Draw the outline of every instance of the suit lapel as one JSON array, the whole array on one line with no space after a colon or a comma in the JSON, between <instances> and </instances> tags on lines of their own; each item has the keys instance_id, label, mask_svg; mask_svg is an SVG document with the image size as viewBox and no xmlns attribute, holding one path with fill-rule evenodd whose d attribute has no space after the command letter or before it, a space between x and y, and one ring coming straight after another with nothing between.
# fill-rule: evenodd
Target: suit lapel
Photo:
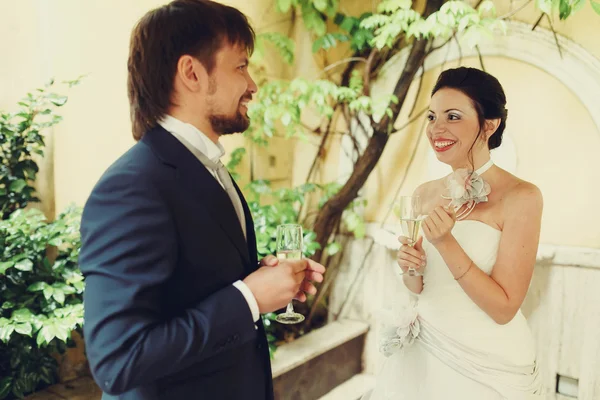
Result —
<instances>
[{"instance_id":1,"label":"suit lapel","mask_svg":"<svg viewBox=\"0 0 600 400\"><path fill-rule=\"evenodd\" d=\"M244 211L245 218L246 222L246 230L247 242L248 250L250 258L250 267L249 273L254 272L257 268L258 263L257 254L256 236L255 233L253 220L251 212L247 203L242 193L235 180L232 180L236 190L240 198Z\"/></svg>"},{"instance_id":2,"label":"suit lapel","mask_svg":"<svg viewBox=\"0 0 600 400\"><path fill-rule=\"evenodd\" d=\"M159 125L145 134L142 141L150 146L163 162L176 167L179 186L196 201L207 209L209 214L220 228L225 232L247 263L251 262L247 244L236 213L231 201L227 193L201 162L172 135L161 127Z\"/></svg>"}]
</instances>

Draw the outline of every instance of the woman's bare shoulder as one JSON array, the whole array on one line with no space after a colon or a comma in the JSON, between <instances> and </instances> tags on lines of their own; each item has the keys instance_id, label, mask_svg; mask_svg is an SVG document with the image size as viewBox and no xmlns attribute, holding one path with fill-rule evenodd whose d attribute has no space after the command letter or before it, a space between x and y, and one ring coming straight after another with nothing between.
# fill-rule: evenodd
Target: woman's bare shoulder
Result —
<instances>
[{"instance_id":1,"label":"woman's bare shoulder","mask_svg":"<svg viewBox=\"0 0 600 400\"><path fill-rule=\"evenodd\" d=\"M506 183L503 196L504 198L504 212L510 214L527 210L540 212L543 207L543 197L540 189L535 184L519 178L507 172L506 173Z\"/></svg>"},{"instance_id":2,"label":"woman's bare shoulder","mask_svg":"<svg viewBox=\"0 0 600 400\"><path fill-rule=\"evenodd\" d=\"M430 195L438 194L442 192L444 188L444 178L440 178L440 179L429 181L422 184L417 187L414 192L414 196L421 196L427 198L432 196Z\"/></svg>"}]
</instances>

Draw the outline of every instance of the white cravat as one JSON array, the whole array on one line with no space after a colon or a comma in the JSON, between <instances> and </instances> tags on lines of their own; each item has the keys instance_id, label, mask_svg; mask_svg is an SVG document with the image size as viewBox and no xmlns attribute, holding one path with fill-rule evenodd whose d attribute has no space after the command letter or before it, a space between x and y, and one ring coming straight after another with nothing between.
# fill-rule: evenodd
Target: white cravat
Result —
<instances>
[{"instance_id":1,"label":"white cravat","mask_svg":"<svg viewBox=\"0 0 600 400\"><path fill-rule=\"evenodd\" d=\"M158 122L162 127L170 133L187 147L192 145L191 153L201 152L200 157L205 157L217 166L221 163L220 159L225 153L223 146L219 143L214 143L203 133L194 126L177 119L169 115L167 115ZM255 322L260 318L259 308L256 299L251 291L243 281L239 280L232 284L242 293L248 304ZM216 168L207 168L208 171L227 192L230 197L234 194L228 193L236 189L229 186L226 178L223 174L219 179ZM238 208L233 200L235 209L243 229L244 235L246 235L245 224L245 218L241 204Z\"/></svg>"}]
</instances>

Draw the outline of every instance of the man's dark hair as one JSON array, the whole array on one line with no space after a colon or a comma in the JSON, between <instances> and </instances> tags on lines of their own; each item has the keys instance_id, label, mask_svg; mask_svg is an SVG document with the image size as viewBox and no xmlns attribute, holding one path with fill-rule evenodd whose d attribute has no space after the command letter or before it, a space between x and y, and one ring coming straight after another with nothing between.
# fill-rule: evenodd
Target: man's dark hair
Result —
<instances>
[{"instance_id":1,"label":"man's dark hair","mask_svg":"<svg viewBox=\"0 0 600 400\"><path fill-rule=\"evenodd\" d=\"M140 140L147 131L156 126L159 120L166 114L171 102L175 74L179 58L184 55L190 55L198 59L210 74L215 67L215 55L225 44L244 47L250 55L254 49L255 34L245 15L235 8L207 0L176 0L166 5L148 12L136 25L131 35L128 63L128 93L133 134L135 140Z\"/></svg>"}]
</instances>

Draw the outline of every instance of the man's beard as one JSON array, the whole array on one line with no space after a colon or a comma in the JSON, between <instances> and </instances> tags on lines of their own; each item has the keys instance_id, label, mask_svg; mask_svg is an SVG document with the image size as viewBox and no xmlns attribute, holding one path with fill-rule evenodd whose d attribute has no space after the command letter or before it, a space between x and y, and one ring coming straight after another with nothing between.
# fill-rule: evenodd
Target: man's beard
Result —
<instances>
[{"instance_id":1,"label":"man's beard","mask_svg":"<svg viewBox=\"0 0 600 400\"><path fill-rule=\"evenodd\" d=\"M214 132L220 135L226 135L236 133L241 133L247 130L249 126L250 122L249 118L245 116L238 110L234 116L230 116L215 114L211 114L209 118L212 128Z\"/></svg>"}]
</instances>

